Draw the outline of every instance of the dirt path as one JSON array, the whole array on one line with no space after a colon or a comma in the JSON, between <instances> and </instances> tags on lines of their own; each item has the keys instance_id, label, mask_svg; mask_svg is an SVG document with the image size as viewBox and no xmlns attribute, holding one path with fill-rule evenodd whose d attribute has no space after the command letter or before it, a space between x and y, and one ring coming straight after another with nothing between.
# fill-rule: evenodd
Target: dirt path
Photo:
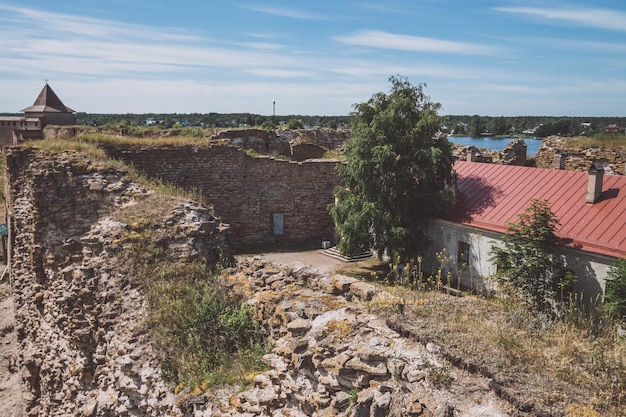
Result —
<instances>
[{"instance_id":1,"label":"dirt path","mask_svg":"<svg viewBox=\"0 0 626 417\"><path fill-rule=\"evenodd\" d=\"M4 282L0 284L0 417L22 417L26 415L22 396L22 389L16 362L17 358L17 340L15 328L15 319L13 301L8 283ZM1 265L1 270L4 270L4 265Z\"/></svg>"},{"instance_id":2,"label":"dirt path","mask_svg":"<svg viewBox=\"0 0 626 417\"><path fill-rule=\"evenodd\" d=\"M318 271L326 273L335 271L340 268L345 267L350 264L349 263L330 257L324 254L322 249L317 250L292 252L272 252L257 254L262 258L277 264L291 267L298 266L307 266ZM242 255L242 258L247 258L251 255Z\"/></svg>"}]
</instances>

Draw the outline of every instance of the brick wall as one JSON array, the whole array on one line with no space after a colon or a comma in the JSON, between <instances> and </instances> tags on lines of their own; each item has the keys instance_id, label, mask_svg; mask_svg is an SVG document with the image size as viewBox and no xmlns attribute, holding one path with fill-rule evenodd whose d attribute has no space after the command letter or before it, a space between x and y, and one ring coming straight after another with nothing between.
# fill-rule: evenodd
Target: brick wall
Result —
<instances>
[{"instance_id":1,"label":"brick wall","mask_svg":"<svg viewBox=\"0 0 626 417\"><path fill-rule=\"evenodd\" d=\"M226 146L170 145L159 146L121 145L108 144L103 147L111 157L130 163L150 177L157 177L168 183L200 191L207 204L213 205L216 215L224 222L230 224L230 237L233 248L238 249L261 244L321 244L322 239L330 239L333 234L333 223L327 208L334 201L333 190L340 182L336 168L337 160L293 162L264 157L250 157L237 147ZM284 225L282 236L273 233L273 213L283 213Z\"/></svg>"}]
</instances>

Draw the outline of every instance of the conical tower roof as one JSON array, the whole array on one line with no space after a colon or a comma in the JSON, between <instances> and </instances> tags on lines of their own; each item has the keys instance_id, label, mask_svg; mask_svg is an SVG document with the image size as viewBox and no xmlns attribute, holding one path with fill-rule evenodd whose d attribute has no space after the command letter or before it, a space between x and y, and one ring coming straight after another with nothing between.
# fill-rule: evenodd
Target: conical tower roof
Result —
<instances>
[{"instance_id":1,"label":"conical tower roof","mask_svg":"<svg viewBox=\"0 0 626 417\"><path fill-rule=\"evenodd\" d=\"M46 82L46 84L35 101L33 105L22 110L22 112L29 113L50 113L54 112L67 113L74 113L74 110L65 106L54 92L50 86Z\"/></svg>"}]
</instances>

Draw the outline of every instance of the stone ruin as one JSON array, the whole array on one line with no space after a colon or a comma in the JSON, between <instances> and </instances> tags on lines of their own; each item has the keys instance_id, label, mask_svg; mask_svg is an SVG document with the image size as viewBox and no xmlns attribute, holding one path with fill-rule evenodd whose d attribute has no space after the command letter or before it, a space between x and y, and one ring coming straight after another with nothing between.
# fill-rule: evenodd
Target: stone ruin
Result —
<instances>
[{"instance_id":1,"label":"stone ruin","mask_svg":"<svg viewBox=\"0 0 626 417\"><path fill-rule=\"evenodd\" d=\"M605 173L617 175L626 175L626 146L610 148L600 147L587 147L580 145L576 145L572 138L552 136L544 140L537 154L536 159L537 166L543 168L569 170L587 172L593 164L598 164L602 166Z\"/></svg>"},{"instance_id":2,"label":"stone ruin","mask_svg":"<svg viewBox=\"0 0 626 417\"><path fill-rule=\"evenodd\" d=\"M176 393L163 377L158 353L152 348L150 331L145 322L147 301L140 282L119 269L122 254L132 249L132 242L146 235L171 262L192 262L202 258L210 264L227 255L226 227L213 217L208 208L188 200L152 201L153 191L130 180L124 171L91 161L88 157L70 153L48 154L32 148L15 148L7 153L7 196L11 235L10 243L11 286L15 307L15 335L20 347L14 354L13 371L21 374L23 411L11 414L17 416L234 416L242 417L263 416L407 416L504 415L512 408L490 385L489 379L452 368L438 353L438 347L407 339L388 327L385 319L368 308L377 303L397 303L401 302L375 285L344 276L324 274L302 267L284 268L256 259L244 259L224 273L232 290L242 294L266 330L272 351L263 358L269 369L253 377L253 386L237 391L219 391L192 396L188 392ZM132 219L146 209L141 202L163 213L152 225L139 225ZM447 375L445 387L431 377L439 370Z\"/></svg>"},{"instance_id":3,"label":"stone ruin","mask_svg":"<svg viewBox=\"0 0 626 417\"><path fill-rule=\"evenodd\" d=\"M262 155L279 155L297 161L322 158L327 151L340 149L350 134L349 130L339 129L315 128L317 129L285 130L270 131L259 129L237 129L224 131L212 136L210 140L222 141L226 140L232 145L247 149L251 149Z\"/></svg>"},{"instance_id":4,"label":"stone ruin","mask_svg":"<svg viewBox=\"0 0 626 417\"><path fill-rule=\"evenodd\" d=\"M151 335L145 321L147 305L145 295L136 279L119 269L121 254L130 251L134 240L142 238L140 226L120 217L122 210L126 217L143 201L150 202L154 194L152 190L130 180L127 172L95 163L86 156L73 153L48 154L34 148L10 148L6 156L6 193L10 234L9 239L10 280L15 312L14 330L19 348L13 355L23 386L21 393L24 413L13 410L11 415L46 416L146 416L181 415L171 386L165 382L161 373L159 356L150 343ZM162 214L150 232L152 246L163 248L161 256L176 262L189 262L199 259L212 263L229 256L226 241L227 228L219 223L208 208L192 201L171 197L167 200L150 204Z\"/></svg>"},{"instance_id":5,"label":"stone ruin","mask_svg":"<svg viewBox=\"0 0 626 417\"><path fill-rule=\"evenodd\" d=\"M453 153L456 159L470 162L493 163L505 165L512 165L523 166L526 164L527 152L527 146L523 139L516 139L509 142L505 148L498 152L487 148L480 148L473 146L463 146L459 145L455 146Z\"/></svg>"}]
</instances>

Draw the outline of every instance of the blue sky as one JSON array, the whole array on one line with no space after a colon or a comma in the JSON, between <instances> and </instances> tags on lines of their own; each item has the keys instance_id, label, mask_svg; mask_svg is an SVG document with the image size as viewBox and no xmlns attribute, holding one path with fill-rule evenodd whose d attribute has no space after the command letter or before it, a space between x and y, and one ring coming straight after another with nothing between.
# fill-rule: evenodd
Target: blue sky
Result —
<instances>
[{"instance_id":1,"label":"blue sky","mask_svg":"<svg viewBox=\"0 0 626 417\"><path fill-rule=\"evenodd\" d=\"M244 112L271 115L275 101L276 114L349 115L353 104L367 101L374 93L390 91L389 77L396 74L405 75L412 84L426 83L426 94L443 105L442 114L589 116L626 116L626 4L623 0L551 1L486 0L286 1L200 1L124 0L0 1L0 112L16 112L32 104L46 79L66 105L78 111L93 113L173 113Z\"/></svg>"}]
</instances>

